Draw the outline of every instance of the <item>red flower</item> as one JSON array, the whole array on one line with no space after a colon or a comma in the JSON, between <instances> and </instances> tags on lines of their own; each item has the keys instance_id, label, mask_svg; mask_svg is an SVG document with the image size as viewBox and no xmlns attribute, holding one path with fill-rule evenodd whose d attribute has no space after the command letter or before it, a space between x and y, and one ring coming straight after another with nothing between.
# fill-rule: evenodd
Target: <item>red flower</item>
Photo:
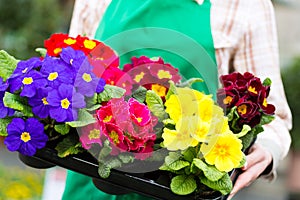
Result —
<instances>
[{"instance_id":1,"label":"red flower","mask_svg":"<svg viewBox=\"0 0 300 200\"><path fill-rule=\"evenodd\" d=\"M64 48L68 46L72 46L73 48L77 42L75 38L71 37L68 36L68 34L60 33L55 33L57 34L52 34L50 38L44 41L44 45L47 50L47 54L51 56L58 56L62 50L62 48Z\"/></svg>"},{"instance_id":2,"label":"red flower","mask_svg":"<svg viewBox=\"0 0 300 200\"><path fill-rule=\"evenodd\" d=\"M143 126L147 125L150 121L151 119L151 115L150 111L146 105L138 102L138 101L133 98L130 98L128 102L129 107L129 111L131 119L133 120L133 122L139 126Z\"/></svg>"},{"instance_id":3,"label":"red flower","mask_svg":"<svg viewBox=\"0 0 300 200\"><path fill-rule=\"evenodd\" d=\"M80 128L79 132L80 134L80 141L84 149L89 149L91 148L93 144L98 144L101 146L102 146L102 142L101 138L102 134L101 133L100 126L98 123L94 123L84 127Z\"/></svg>"}]
</instances>

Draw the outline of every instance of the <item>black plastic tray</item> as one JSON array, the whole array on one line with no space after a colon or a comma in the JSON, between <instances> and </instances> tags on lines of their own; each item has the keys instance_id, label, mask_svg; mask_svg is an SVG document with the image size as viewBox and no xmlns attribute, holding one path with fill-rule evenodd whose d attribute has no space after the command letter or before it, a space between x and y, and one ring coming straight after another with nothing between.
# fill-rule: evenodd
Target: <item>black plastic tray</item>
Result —
<instances>
[{"instance_id":1,"label":"black plastic tray","mask_svg":"<svg viewBox=\"0 0 300 200\"><path fill-rule=\"evenodd\" d=\"M98 174L98 164L95 158L90 154L88 152L70 156L63 158L58 157L55 150L46 147L40 150L32 157L26 156L19 154L19 159L25 164L31 167L42 169L58 166L83 174L92 178L93 182L98 189L110 194L124 194L133 192L157 199L176 200L223 200L227 199L227 196L223 196L218 193L208 197L204 197L192 195L179 196L175 194L170 190L169 185L170 178L167 172L161 171L156 171L144 173L128 173L119 171L113 169L109 177L105 179L101 178ZM238 171L234 171L232 175L237 176Z\"/></svg>"}]
</instances>

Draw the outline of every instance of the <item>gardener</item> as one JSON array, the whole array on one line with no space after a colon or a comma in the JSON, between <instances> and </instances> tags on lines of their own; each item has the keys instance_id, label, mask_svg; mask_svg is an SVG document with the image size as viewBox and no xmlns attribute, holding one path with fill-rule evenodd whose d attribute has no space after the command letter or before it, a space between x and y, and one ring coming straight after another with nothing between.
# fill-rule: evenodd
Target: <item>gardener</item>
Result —
<instances>
[{"instance_id":1,"label":"gardener","mask_svg":"<svg viewBox=\"0 0 300 200\"><path fill-rule=\"evenodd\" d=\"M291 114L285 96L281 80L278 57L277 36L275 22L274 11L270 0L232 0L228 1L204 0L97 0L91 1L77 0L75 4L70 31L71 35L83 34L105 42L118 52L121 57L121 64L128 63L132 56L161 56L166 61L179 68L186 79L198 75L209 85L197 85L198 89L214 94L218 86L217 75L226 74L233 71L243 72L248 71L263 79L268 76L272 81L272 87L270 95L271 103L276 106L276 119L269 125L264 128L264 132L260 134L247 156L247 163L243 168L244 172L240 175L232 191L230 198L240 190L248 185L261 176L270 180L274 179L279 161L287 155L290 144ZM136 194L121 195L117 196L107 194L95 188L90 178L69 172L63 199L142 199L146 198Z\"/></svg>"}]
</instances>

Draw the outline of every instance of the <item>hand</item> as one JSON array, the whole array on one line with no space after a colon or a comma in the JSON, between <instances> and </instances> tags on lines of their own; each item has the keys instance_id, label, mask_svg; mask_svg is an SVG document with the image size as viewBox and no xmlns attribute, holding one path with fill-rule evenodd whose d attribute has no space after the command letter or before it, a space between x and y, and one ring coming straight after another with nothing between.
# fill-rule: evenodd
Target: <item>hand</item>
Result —
<instances>
[{"instance_id":1,"label":"hand","mask_svg":"<svg viewBox=\"0 0 300 200\"><path fill-rule=\"evenodd\" d=\"M243 168L242 166L243 173L239 175L231 193L230 194L228 198L228 200L232 199L232 198L237 192L243 188L248 186L260 176L264 171L271 163L272 161L272 157L271 153L258 144L255 144L250 148L249 153L246 157L246 163Z\"/></svg>"}]
</instances>

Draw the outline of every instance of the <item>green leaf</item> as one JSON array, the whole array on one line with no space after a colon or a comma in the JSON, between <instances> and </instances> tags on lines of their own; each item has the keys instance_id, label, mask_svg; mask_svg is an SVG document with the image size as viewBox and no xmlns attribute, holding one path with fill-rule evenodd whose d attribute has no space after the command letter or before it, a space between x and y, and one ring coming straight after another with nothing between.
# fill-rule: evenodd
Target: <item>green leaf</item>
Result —
<instances>
[{"instance_id":1,"label":"green leaf","mask_svg":"<svg viewBox=\"0 0 300 200\"><path fill-rule=\"evenodd\" d=\"M193 159L197 157L197 153L195 148L193 147L189 147L189 148L185 150L182 152L183 158L191 163L193 162Z\"/></svg>"},{"instance_id":2,"label":"green leaf","mask_svg":"<svg viewBox=\"0 0 300 200\"><path fill-rule=\"evenodd\" d=\"M147 89L143 87L139 87L138 89L134 91L132 95L135 99L141 103L143 103L145 101L146 97L146 95Z\"/></svg>"},{"instance_id":3,"label":"green leaf","mask_svg":"<svg viewBox=\"0 0 300 200\"><path fill-rule=\"evenodd\" d=\"M47 51L47 49L43 48L36 48L35 51L39 53L41 57L46 57Z\"/></svg>"},{"instance_id":4,"label":"green leaf","mask_svg":"<svg viewBox=\"0 0 300 200\"><path fill-rule=\"evenodd\" d=\"M157 117L161 120L167 118L167 114L166 114L162 100L160 96L153 91L152 90L148 90L146 94L146 103L151 112Z\"/></svg>"},{"instance_id":5,"label":"green leaf","mask_svg":"<svg viewBox=\"0 0 300 200\"><path fill-rule=\"evenodd\" d=\"M240 138L244 136L250 131L251 131L251 127L248 125L244 124L242 129L240 133L236 134L236 137Z\"/></svg>"},{"instance_id":6,"label":"green leaf","mask_svg":"<svg viewBox=\"0 0 300 200\"><path fill-rule=\"evenodd\" d=\"M190 165L191 164L187 161L181 160L182 159L182 155L180 153L174 152L170 152L168 156L165 159L165 164L170 168L173 170L179 170Z\"/></svg>"},{"instance_id":7,"label":"green leaf","mask_svg":"<svg viewBox=\"0 0 300 200\"><path fill-rule=\"evenodd\" d=\"M263 82L263 85L266 86L271 86L272 82L270 78L266 78Z\"/></svg>"},{"instance_id":8,"label":"green leaf","mask_svg":"<svg viewBox=\"0 0 300 200\"><path fill-rule=\"evenodd\" d=\"M5 82L11 75L15 69L17 65L18 61L13 56L9 55L6 51L2 50L0 50L0 66L1 68L0 73L0 77L2 77Z\"/></svg>"},{"instance_id":9,"label":"green leaf","mask_svg":"<svg viewBox=\"0 0 300 200\"><path fill-rule=\"evenodd\" d=\"M246 157L244 153L243 156L243 157L241 161L240 162L239 166L236 168L240 168L244 166L246 162Z\"/></svg>"},{"instance_id":10,"label":"green leaf","mask_svg":"<svg viewBox=\"0 0 300 200\"><path fill-rule=\"evenodd\" d=\"M119 159L123 162L122 163L128 164L126 163L131 163L135 160L134 157L134 156L127 154L120 154L118 155Z\"/></svg>"},{"instance_id":11,"label":"green leaf","mask_svg":"<svg viewBox=\"0 0 300 200\"><path fill-rule=\"evenodd\" d=\"M199 177L201 182L202 183L212 189L220 192L224 195L229 194L231 192L233 185L229 175L226 173L222 178L217 181L212 181L207 178L208 177L202 176Z\"/></svg>"},{"instance_id":12,"label":"green leaf","mask_svg":"<svg viewBox=\"0 0 300 200\"><path fill-rule=\"evenodd\" d=\"M126 90L122 88L116 86L110 85L105 85L104 90L104 91L98 94L98 102L100 103L106 101L108 101L113 98L120 98L125 95Z\"/></svg>"},{"instance_id":13,"label":"green leaf","mask_svg":"<svg viewBox=\"0 0 300 200\"><path fill-rule=\"evenodd\" d=\"M100 151L98 158L99 161L104 160L106 156L107 156L111 153L112 149L109 144L110 144L109 140L105 140L102 148Z\"/></svg>"},{"instance_id":14,"label":"green leaf","mask_svg":"<svg viewBox=\"0 0 300 200\"><path fill-rule=\"evenodd\" d=\"M68 134L70 130L70 126L66 124L57 124L54 126L54 130L59 133L63 135L64 135Z\"/></svg>"},{"instance_id":15,"label":"green leaf","mask_svg":"<svg viewBox=\"0 0 300 200\"><path fill-rule=\"evenodd\" d=\"M83 149L81 147L81 143L79 142L77 137L73 135L67 135L69 136L65 138L54 148L57 150L58 154L58 156L62 158L68 156L68 155L77 154L83 151Z\"/></svg>"},{"instance_id":16,"label":"green leaf","mask_svg":"<svg viewBox=\"0 0 300 200\"><path fill-rule=\"evenodd\" d=\"M263 114L261 119L261 123L259 124L263 125L268 124L274 120L275 118L275 116L271 115L267 115Z\"/></svg>"},{"instance_id":17,"label":"green leaf","mask_svg":"<svg viewBox=\"0 0 300 200\"><path fill-rule=\"evenodd\" d=\"M166 98L166 99L170 99L168 98L173 94L177 94L177 90L175 85L173 81L170 81L170 86L167 93Z\"/></svg>"},{"instance_id":18,"label":"green leaf","mask_svg":"<svg viewBox=\"0 0 300 200\"><path fill-rule=\"evenodd\" d=\"M78 117L77 121L66 122L66 124L67 124L72 127L76 128L77 127L81 127L86 126L88 125L96 122L96 120L93 116L93 115L89 113L86 109L80 109L78 113Z\"/></svg>"},{"instance_id":19,"label":"green leaf","mask_svg":"<svg viewBox=\"0 0 300 200\"><path fill-rule=\"evenodd\" d=\"M203 161L201 159L195 158L193 161L193 166L195 166L201 170L202 170L206 178L210 180L211 181L216 181L220 179L224 176L226 172L222 172L218 170L215 166L209 165L207 164Z\"/></svg>"},{"instance_id":20,"label":"green leaf","mask_svg":"<svg viewBox=\"0 0 300 200\"><path fill-rule=\"evenodd\" d=\"M7 136L7 129L6 129L8 125L12 120L12 118L3 118L1 119L0 120L0 136Z\"/></svg>"},{"instance_id":21,"label":"green leaf","mask_svg":"<svg viewBox=\"0 0 300 200\"><path fill-rule=\"evenodd\" d=\"M5 106L21 112L27 117L32 117L33 115L32 110L30 106L29 107L26 99L19 96L20 95L11 94L13 93L6 92L4 98L3 97L3 102Z\"/></svg>"},{"instance_id":22,"label":"green leaf","mask_svg":"<svg viewBox=\"0 0 300 200\"><path fill-rule=\"evenodd\" d=\"M102 106L99 104L95 104L97 105L94 105L90 107L85 109L87 111L91 112L96 110L100 108Z\"/></svg>"},{"instance_id":23,"label":"green leaf","mask_svg":"<svg viewBox=\"0 0 300 200\"><path fill-rule=\"evenodd\" d=\"M197 184L193 176L187 175L179 175L172 178L170 186L171 190L176 194L181 195L186 195L190 194L196 190L197 186Z\"/></svg>"},{"instance_id":24,"label":"green leaf","mask_svg":"<svg viewBox=\"0 0 300 200\"><path fill-rule=\"evenodd\" d=\"M111 172L111 168L109 166L102 162L99 162L98 169L98 173L101 178L107 178L109 177Z\"/></svg>"}]
</instances>

